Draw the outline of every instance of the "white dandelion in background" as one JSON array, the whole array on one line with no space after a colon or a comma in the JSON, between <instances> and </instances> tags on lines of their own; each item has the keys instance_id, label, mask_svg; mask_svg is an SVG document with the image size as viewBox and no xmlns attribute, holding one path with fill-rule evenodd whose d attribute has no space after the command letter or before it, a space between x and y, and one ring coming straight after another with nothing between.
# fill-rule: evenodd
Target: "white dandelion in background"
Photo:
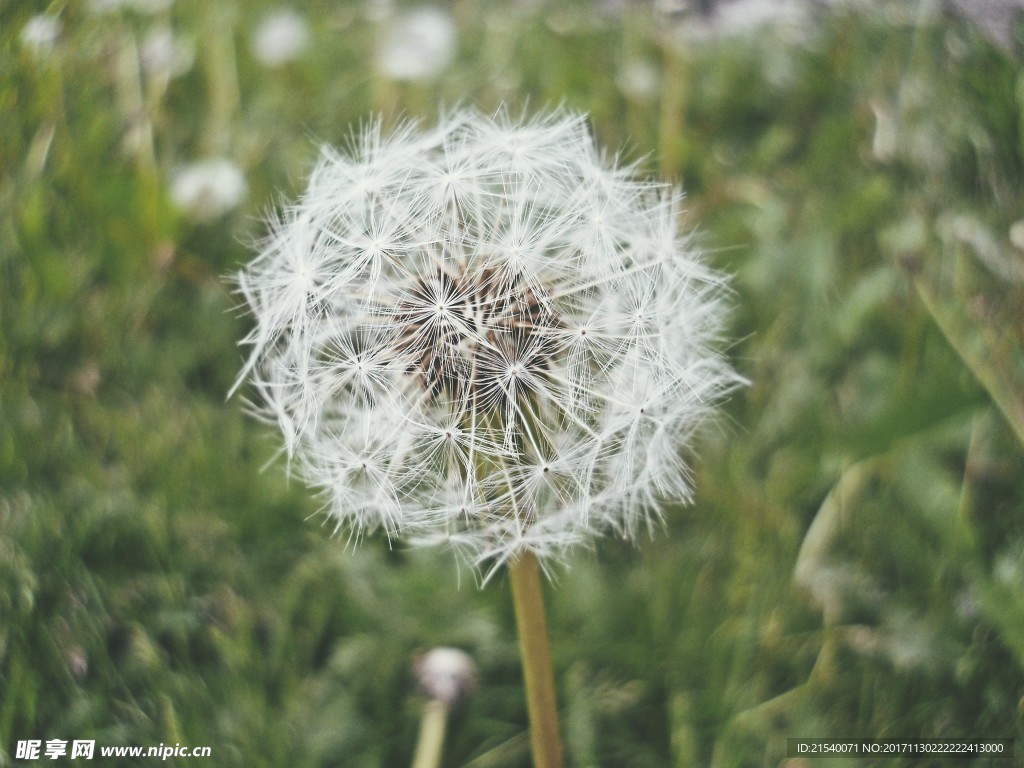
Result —
<instances>
[{"instance_id":1,"label":"white dandelion in background","mask_svg":"<svg viewBox=\"0 0 1024 768\"><path fill-rule=\"evenodd\" d=\"M21 30L20 37L21 42L36 55L44 56L53 52L60 34L62 26L60 19L54 15L46 14L39 14L30 18Z\"/></svg>"},{"instance_id":2,"label":"white dandelion in background","mask_svg":"<svg viewBox=\"0 0 1024 768\"><path fill-rule=\"evenodd\" d=\"M265 66L272 68L281 66L298 58L308 47L310 39L309 27L304 17L289 8L282 8L274 11L265 17L256 30L252 39L252 47L254 55Z\"/></svg>"},{"instance_id":3,"label":"white dandelion in background","mask_svg":"<svg viewBox=\"0 0 1024 768\"><path fill-rule=\"evenodd\" d=\"M170 196L175 205L199 221L208 221L223 215L238 206L245 199L248 187L242 170L231 161L223 158L214 158L193 163L179 168L171 179Z\"/></svg>"},{"instance_id":4,"label":"white dandelion in background","mask_svg":"<svg viewBox=\"0 0 1024 768\"><path fill-rule=\"evenodd\" d=\"M194 44L190 38L174 34L170 28L165 26L158 26L149 31L143 41L140 50L140 58L144 69L149 76L171 79L182 76L192 68L195 58Z\"/></svg>"},{"instance_id":5,"label":"white dandelion in background","mask_svg":"<svg viewBox=\"0 0 1024 768\"><path fill-rule=\"evenodd\" d=\"M427 699L422 716L416 752L412 764L413 768L436 768L441 762L447 717L452 708L461 700L469 696L475 687L476 671L472 658L465 652L457 648L437 647L420 656L414 664L414 672L422 691Z\"/></svg>"},{"instance_id":6,"label":"white dandelion in background","mask_svg":"<svg viewBox=\"0 0 1024 768\"><path fill-rule=\"evenodd\" d=\"M644 102L653 101L657 96L660 83L660 74L654 66L648 62L637 59L628 61L621 67L616 81L624 95L631 99Z\"/></svg>"},{"instance_id":7,"label":"white dandelion in background","mask_svg":"<svg viewBox=\"0 0 1024 768\"><path fill-rule=\"evenodd\" d=\"M133 10L143 14L156 15L169 10L173 4L174 0L89 0L88 6L94 13L105 14L116 13L126 9Z\"/></svg>"},{"instance_id":8,"label":"white dandelion in background","mask_svg":"<svg viewBox=\"0 0 1024 768\"><path fill-rule=\"evenodd\" d=\"M457 648L445 647L438 647L432 649L415 660L414 671L420 687L429 700L442 702L446 707L450 707L469 694L475 686L475 666L469 654Z\"/></svg>"},{"instance_id":9,"label":"white dandelion in background","mask_svg":"<svg viewBox=\"0 0 1024 768\"><path fill-rule=\"evenodd\" d=\"M377 61L380 71L391 79L401 81L430 79L443 71L453 60L456 50L456 27L449 13L437 8L423 7L411 10L388 21L385 36L378 51Z\"/></svg>"},{"instance_id":10,"label":"white dandelion in background","mask_svg":"<svg viewBox=\"0 0 1024 768\"><path fill-rule=\"evenodd\" d=\"M325 148L304 195L275 221L259 255L236 278L256 324L244 342L253 348L238 382L251 380L257 412L278 425L296 471L324 494L326 514L355 538L379 529L392 539L444 543L464 552L478 565L503 563L528 550L543 561L605 532L632 538L660 521L660 501L690 498L690 475L682 456L718 401L741 381L717 351L725 306L723 277L706 266L679 229L681 193L635 177L633 169L616 167L597 152L581 115L558 112L521 123L459 111L428 132L407 125L388 138L373 124L362 131L349 155Z\"/></svg>"}]
</instances>

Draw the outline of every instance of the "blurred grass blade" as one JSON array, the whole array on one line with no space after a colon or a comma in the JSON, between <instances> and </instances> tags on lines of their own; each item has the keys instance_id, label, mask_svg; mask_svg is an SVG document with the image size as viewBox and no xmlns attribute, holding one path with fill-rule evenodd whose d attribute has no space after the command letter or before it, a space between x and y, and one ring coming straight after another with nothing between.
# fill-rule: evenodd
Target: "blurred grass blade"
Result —
<instances>
[{"instance_id":1,"label":"blurred grass blade","mask_svg":"<svg viewBox=\"0 0 1024 768\"><path fill-rule=\"evenodd\" d=\"M988 393L1013 430L1019 442L1024 446L1024 388L1006 368L997 343L990 330L973 321L955 304L942 301L921 275L913 275L913 283L920 300L947 340L975 378ZM1020 350L1016 351L1019 359Z\"/></svg>"},{"instance_id":2,"label":"blurred grass blade","mask_svg":"<svg viewBox=\"0 0 1024 768\"><path fill-rule=\"evenodd\" d=\"M826 626L833 624L838 620L839 604L820 583L821 574L827 567L828 553L832 545L849 521L847 510L851 509L871 476L872 462L860 462L846 469L821 505L802 542L795 565L793 579L797 585L807 590L822 609Z\"/></svg>"}]
</instances>

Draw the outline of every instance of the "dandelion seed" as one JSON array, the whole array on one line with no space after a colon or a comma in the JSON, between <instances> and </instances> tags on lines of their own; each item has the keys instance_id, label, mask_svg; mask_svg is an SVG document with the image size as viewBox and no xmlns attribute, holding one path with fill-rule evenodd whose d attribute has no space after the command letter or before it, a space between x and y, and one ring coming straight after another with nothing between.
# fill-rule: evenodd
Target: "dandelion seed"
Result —
<instances>
[{"instance_id":1,"label":"dandelion seed","mask_svg":"<svg viewBox=\"0 0 1024 768\"><path fill-rule=\"evenodd\" d=\"M659 87L660 75L656 68L647 62L635 59L625 63L618 74L617 82L621 91L629 98L645 102L651 101L656 97Z\"/></svg>"},{"instance_id":2,"label":"dandelion seed","mask_svg":"<svg viewBox=\"0 0 1024 768\"><path fill-rule=\"evenodd\" d=\"M43 56L50 54L54 49L62 27L60 19L55 16L47 14L39 14L30 18L23 27L20 36L21 42L36 55Z\"/></svg>"},{"instance_id":3,"label":"dandelion seed","mask_svg":"<svg viewBox=\"0 0 1024 768\"><path fill-rule=\"evenodd\" d=\"M185 74L192 68L195 58L194 44L187 37L177 36L168 27L159 26L149 32L142 43L140 56L144 70L151 76L171 79Z\"/></svg>"},{"instance_id":4,"label":"dandelion seed","mask_svg":"<svg viewBox=\"0 0 1024 768\"><path fill-rule=\"evenodd\" d=\"M258 415L280 425L297 472L326 497L326 514L355 537L380 529L393 539L446 544L481 566L496 566L528 550L543 562L606 532L633 538L658 523L663 498L688 499L691 480L683 456L714 406L742 380L716 351L724 314L725 279L707 267L678 228L681 194L602 159L581 116L559 111L517 124L502 112L493 118L463 110L448 116L432 131L405 126L387 138L376 124L363 127L347 155L325 148L302 198L275 220L258 256L236 278L255 323L245 341L252 349L238 383L253 382Z\"/></svg>"},{"instance_id":5,"label":"dandelion seed","mask_svg":"<svg viewBox=\"0 0 1024 768\"><path fill-rule=\"evenodd\" d=\"M242 171L231 161L220 158L216 158L191 164L181 168L175 173L171 181L170 196L175 204L198 220L203 221L214 219L237 207L245 198L247 191L247 185Z\"/></svg>"},{"instance_id":6,"label":"dandelion seed","mask_svg":"<svg viewBox=\"0 0 1024 768\"><path fill-rule=\"evenodd\" d=\"M396 81L422 80L434 77L446 68L454 58L456 46L456 29L451 17L447 12L434 8L425 7L409 11L389 22L387 34L378 53L377 60L380 71Z\"/></svg>"},{"instance_id":7,"label":"dandelion seed","mask_svg":"<svg viewBox=\"0 0 1024 768\"><path fill-rule=\"evenodd\" d=\"M264 65L272 68L281 66L298 58L308 46L310 37L308 24L302 16L287 7L275 11L268 15L257 28L252 40L252 48L255 56Z\"/></svg>"},{"instance_id":8,"label":"dandelion seed","mask_svg":"<svg viewBox=\"0 0 1024 768\"><path fill-rule=\"evenodd\" d=\"M465 651L455 648L437 646L416 659L414 666L415 675L423 692L429 699L439 701L450 707L470 693L475 686L476 670L472 659Z\"/></svg>"},{"instance_id":9,"label":"dandelion seed","mask_svg":"<svg viewBox=\"0 0 1024 768\"><path fill-rule=\"evenodd\" d=\"M131 9L143 14L154 15L167 11L173 4L174 0L89 0L88 6L93 12L103 14L117 13L123 9Z\"/></svg>"}]
</instances>

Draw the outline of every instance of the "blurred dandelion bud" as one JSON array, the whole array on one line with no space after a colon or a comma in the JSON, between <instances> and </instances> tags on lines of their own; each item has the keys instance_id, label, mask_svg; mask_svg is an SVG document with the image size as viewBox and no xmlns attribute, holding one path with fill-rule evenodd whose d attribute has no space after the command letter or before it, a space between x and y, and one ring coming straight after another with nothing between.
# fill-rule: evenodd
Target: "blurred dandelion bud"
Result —
<instances>
[{"instance_id":1,"label":"blurred dandelion bud","mask_svg":"<svg viewBox=\"0 0 1024 768\"><path fill-rule=\"evenodd\" d=\"M378 67L383 74L392 79L401 81L429 79L437 75L451 63L456 51L456 28L449 13L437 8L425 7L409 11L390 20L387 25L385 35L377 56Z\"/></svg>"},{"instance_id":2,"label":"blurred dandelion bud","mask_svg":"<svg viewBox=\"0 0 1024 768\"><path fill-rule=\"evenodd\" d=\"M326 515L355 538L380 528L391 538L445 544L466 553L474 564L496 566L528 550L541 560L561 557L567 549L608 531L631 539L660 521L660 499L688 500L691 489L683 454L717 402L741 381L715 349L724 315L725 279L705 265L678 228L681 193L605 161L595 148L583 116L559 111L522 122L464 111L447 116L434 131L406 125L387 138L376 125L365 126L348 155L325 148L301 199L275 220L258 256L237 275L237 286L256 322L243 343L252 348L237 385L248 379L255 390L254 411L281 428L287 453L306 482L324 491Z\"/></svg>"},{"instance_id":3,"label":"blurred dandelion bud","mask_svg":"<svg viewBox=\"0 0 1024 768\"><path fill-rule=\"evenodd\" d=\"M414 663L414 671L420 687L423 692L429 699L439 701L449 708L471 694L476 685L476 671L472 658L465 652L457 648L445 647L437 647L419 656Z\"/></svg>"},{"instance_id":4,"label":"blurred dandelion bud","mask_svg":"<svg viewBox=\"0 0 1024 768\"><path fill-rule=\"evenodd\" d=\"M173 4L174 0L89 0L88 6L93 12L103 14L117 13L126 8L143 14L154 15L162 13L170 9Z\"/></svg>"},{"instance_id":5,"label":"blurred dandelion bud","mask_svg":"<svg viewBox=\"0 0 1024 768\"><path fill-rule=\"evenodd\" d=\"M140 51L140 57L144 70L152 77L171 79L184 75L192 68L195 58L194 44L189 38L175 35L169 27L160 26L151 30L143 40Z\"/></svg>"},{"instance_id":6,"label":"blurred dandelion bud","mask_svg":"<svg viewBox=\"0 0 1024 768\"><path fill-rule=\"evenodd\" d=\"M645 102L651 101L656 98L660 83L660 76L658 70L648 62L636 58L625 63L620 70L617 80L620 89L627 98Z\"/></svg>"},{"instance_id":7,"label":"blurred dandelion bud","mask_svg":"<svg viewBox=\"0 0 1024 768\"><path fill-rule=\"evenodd\" d=\"M252 49L255 56L264 66L272 68L281 66L298 58L308 47L310 36L309 28L305 18L289 8L280 8L266 16L257 28L252 39Z\"/></svg>"},{"instance_id":8,"label":"blurred dandelion bud","mask_svg":"<svg viewBox=\"0 0 1024 768\"><path fill-rule=\"evenodd\" d=\"M56 16L49 14L39 14L30 18L25 24L21 31L20 36L21 43L36 56L45 56L51 53L54 49L62 27L60 19Z\"/></svg>"},{"instance_id":9,"label":"blurred dandelion bud","mask_svg":"<svg viewBox=\"0 0 1024 768\"><path fill-rule=\"evenodd\" d=\"M248 187L241 169L231 161L223 158L215 158L183 166L173 175L170 187L170 196L175 205L199 221L207 221L219 217L238 206L245 198Z\"/></svg>"},{"instance_id":10,"label":"blurred dandelion bud","mask_svg":"<svg viewBox=\"0 0 1024 768\"><path fill-rule=\"evenodd\" d=\"M428 699L423 712L416 752L412 764L413 768L436 768L440 764L448 712L456 703L470 694L475 686L475 667L471 657L462 650L448 647L437 647L418 657L414 663L414 671L421 689Z\"/></svg>"}]
</instances>

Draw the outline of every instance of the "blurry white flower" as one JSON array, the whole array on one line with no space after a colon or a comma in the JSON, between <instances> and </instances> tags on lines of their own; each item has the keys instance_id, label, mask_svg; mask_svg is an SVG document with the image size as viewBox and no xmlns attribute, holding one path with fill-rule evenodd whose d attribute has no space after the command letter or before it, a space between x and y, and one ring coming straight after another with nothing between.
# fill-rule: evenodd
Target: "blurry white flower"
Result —
<instances>
[{"instance_id":1,"label":"blurry white flower","mask_svg":"<svg viewBox=\"0 0 1024 768\"><path fill-rule=\"evenodd\" d=\"M635 59L625 63L618 75L617 82L622 92L629 98L641 101L651 100L657 95L659 86L659 73L655 67L644 61Z\"/></svg>"},{"instance_id":2,"label":"blurry white flower","mask_svg":"<svg viewBox=\"0 0 1024 768\"><path fill-rule=\"evenodd\" d=\"M399 16L388 23L386 35L379 50L377 59L380 70L389 77L396 80L410 80L427 79L437 75L448 66L454 57L456 48L456 29L450 14L440 9L423 7Z\"/></svg>"},{"instance_id":3,"label":"blurry white flower","mask_svg":"<svg viewBox=\"0 0 1024 768\"><path fill-rule=\"evenodd\" d=\"M661 0L656 6L664 13L671 15L683 13L678 30L686 43L693 43L714 39L734 37L750 37L770 28L788 35L802 35L811 17L811 4L803 0L719 0L706 6L693 0Z\"/></svg>"},{"instance_id":4,"label":"blurry white flower","mask_svg":"<svg viewBox=\"0 0 1024 768\"><path fill-rule=\"evenodd\" d=\"M445 647L437 647L420 656L415 662L414 671L420 686L426 696L449 707L469 694L475 685L476 672L472 658L465 652L457 648Z\"/></svg>"},{"instance_id":5,"label":"blurry white flower","mask_svg":"<svg viewBox=\"0 0 1024 768\"><path fill-rule=\"evenodd\" d=\"M556 112L521 124L462 111L427 133L408 125L386 138L375 125L364 129L349 155L324 148L304 196L275 221L259 255L236 278L256 324L244 342L253 348L239 380L250 379L257 393L256 412L282 428L287 452L307 482L323 490L327 514L356 537L375 529L423 543L442 542L466 552L477 564L501 562L528 548L543 559L605 531L631 538L659 519L659 498L689 499L689 472L681 456L714 405L741 380L711 347L718 341L723 317L723 277L705 266L678 230L681 194L671 188L635 178L632 169L613 167L596 151L583 116Z\"/></svg>"},{"instance_id":6,"label":"blurry white flower","mask_svg":"<svg viewBox=\"0 0 1024 768\"><path fill-rule=\"evenodd\" d=\"M800 24L806 21L808 10L807 4L798 0L732 0L732 2L721 2L717 9L721 30L727 34L751 34L768 25Z\"/></svg>"},{"instance_id":7,"label":"blurry white flower","mask_svg":"<svg viewBox=\"0 0 1024 768\"><path fill-rule=\"evenodd\" d=\"M154 15L169 9L174 0L89 0L89 6L92 11L98 13L113 13L123 9L131 9L143 13Z\"/></svg>"},{"instance_id":8,"label":"blurry white flower","mask_svg":"<svg viewBox=\"0 0 1024 768\"><path fill-rule=\"evenodd\" d=\"M61 23L58 17L48 14L39 14L30 18L22 29L20 37L22 43L36 54L41 55L47 54L53 51L61 30Z\"/></svg>"},{"instance_id":9,"label":"blurry white flower","mask_svg":"<svg viewBox=\"0 0 1024 768\"><path fill-rule=\"evenodd\" d=\"M170 78L181 76L189 71L194 63L195 55L194 47L189 39L177 36L167 27L157 27L148 33L142 44L140 54L143 67L148 74Z\"/></svg>"},{"instance_id":10,"label":"blurry white flower","mask_svg":"<svg viewBox=\"0 0 1024 768\"><path fill-rule=\"evenodd\" d=\"M265 17L256 30L252 40L252 49L257 59L267 67L277 67L294 60L308 47L310 36L308 25L303 17L291 9L283 8L274 11Z\"/></svg>"},{"instance_id":11,"label":"blurry white flower","mask_svg":"<svg viewBox=\"0 0 1024 768\"><path fill-rule=\"evenodd\" d=\"M181 209L186 211L199 220L208 220L220 216L239 205L244 199L247 192L247 185L242 171L233 163L226 159L218 158L194 163L180 168L174 175L171 182L170 195L173 202Z\"/></svg>"}]
</instances>

